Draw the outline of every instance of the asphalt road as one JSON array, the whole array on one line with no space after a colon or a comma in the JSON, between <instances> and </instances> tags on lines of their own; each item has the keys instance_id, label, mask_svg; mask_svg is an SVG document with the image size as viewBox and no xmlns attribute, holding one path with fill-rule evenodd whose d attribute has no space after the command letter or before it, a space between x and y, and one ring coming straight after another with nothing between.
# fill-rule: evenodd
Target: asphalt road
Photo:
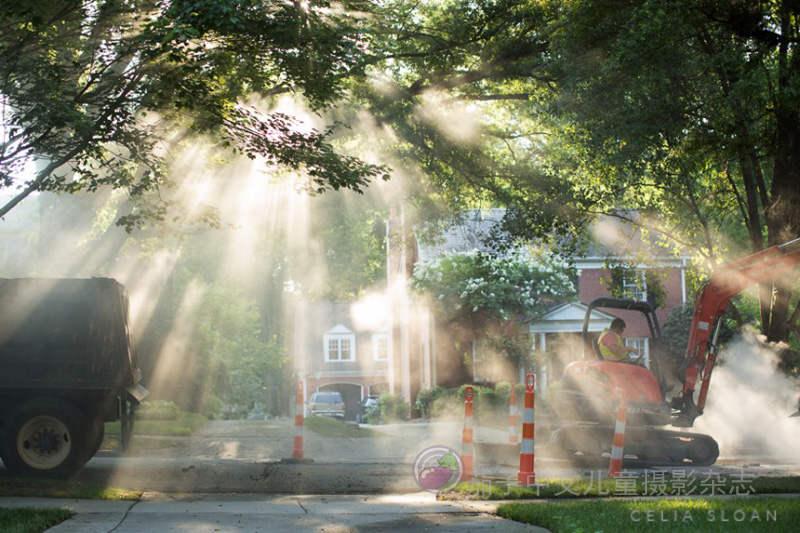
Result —
<instances>
[{"instance_id":1,"label":"asphalt road","mask_svg":"<svg viewBox=\"0 0 800 533\"><path fill-rule=\"evenodd\" d=\"M358 494L414 493L421 490L413 474L412 466L416 457L430 447L445 446L461 452L461 422L413 423L370 427L370 436L362 438L324 438L309 430L304 431L304 455L308 462L291 462L294 428L290 420L265 421L211 421L195 436L170 440L178 446L141 451L137 454L101 453L90 462L77 478L82 481L167 493ZM752 455L723 455L714 467L685 467L701 474L771 476L800 475L800 464L781 458ZM537 477L575 478L602 475L604 468L576 468L562 461L549 460L544 454L537 454ZM518 467L513 458L503 461L476 454L476 474L493 479L515 479ZM476 441L506 442L507 432L476 426ZM157 439L141 436L142 444L152 445Z\"/></svg>"},{"instance_id":2,"label":"asphalt road","mask_svg":"<svg viewBox=\"0 0 800 533\"><path fill-rule=\"evenodd\" d=\"M100 452L79 475L78 480L147 491L141 501L98 501L21 498L0 498L1 507L67 507L77 511L77 516L50 530L54 533L95 532L134 533L175 530L206 532L272 531L353 533L382 531L401 532L431 531L444 532L517 532L547 533L543 530L493 517L494 502L438 502L433 494L420 490L411 469L416 456L432 446L446 446L460 452L462 422L414 423L373 427L368 438L323 438L307 429L304 434L304 462L291 462L294 428L289 420L266 421L213 421L192 437L167 439L172 446L154 449L160 438L140 436L139 453ZM800 475L800 464L774 457L723 455L715 466L694 469L697 476L767 476ZM537 479L602 476L605 469L576 468L538 453L536 464ZM487 480L515 479L517 468L512 461L490 461L477 455L476 474ZM474 430L478 441L505 442L506 432L479 427Z\"/></svg>"}]
</instances>

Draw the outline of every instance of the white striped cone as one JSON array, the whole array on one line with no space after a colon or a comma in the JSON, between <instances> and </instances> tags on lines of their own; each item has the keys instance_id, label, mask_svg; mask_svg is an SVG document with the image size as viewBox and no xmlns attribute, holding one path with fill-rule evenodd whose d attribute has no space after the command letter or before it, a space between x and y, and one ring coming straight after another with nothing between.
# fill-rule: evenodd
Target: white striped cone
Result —
<instances>
[{"instance_id":1,"label":"white striped cone","mask_svg":"<svg viewBox=\"0 0 800 533\"><path fill-rule=\"evenodd\" d=\"M623 458L627 408L627 401L625 391L621 391L621 397L618 409L615 430L611 452L611 456L608 473L608 477L619 477L621 473Z\"/></svg>"},{"instance_id":2,"label":"white striped cone","mask_svg":"<svg viewBox=\"0 0 800 533\"><path fill-rule=\"evenodd\" d=\"M303 385L301 380L298 384L298 389L296 401L295 420L295 433L294 437L292 459L304 459L303 444L303 430L304 418L303 414L304 402Z\"/></svg>"},{"instance_id":3,"label":"white striped cone","mask_svg":"<svg viewBox=\"0 0 800 533\"><path fill-rule=\"evenodd\" d=\"M508 442L512 444L516 444L519 442L518 437L518 408L515 390L515 383L511 382L511 391L509 405L509 427Z\"/></svg>"},{"instance_id":4,"label":"white striped cone","mask_svg":"<svg viewBox=\"0 0 800 533\"><path fill-rule=\"evenodd\" d=\"M467 386L465 393L465 411L464 424L462 434L462 449L461 453L463 466L462 481L469 481L473 479L473 387Z\"/></svg>"},{"instance_id":5,"label":"white striped cone","mask_svg":"<svg viewBox=\"0 0 800 533\"><path fill-rule=\"evenodd\" d=\"M534 418L535 388L535 374L527 374L526 379L526 390L524 396L524 404L522 430L522 439L520 453L520 466L518 474L518 485L527 487L535 485L534 459L534 435L535 431Z\"/></svg>"}]
</instances>

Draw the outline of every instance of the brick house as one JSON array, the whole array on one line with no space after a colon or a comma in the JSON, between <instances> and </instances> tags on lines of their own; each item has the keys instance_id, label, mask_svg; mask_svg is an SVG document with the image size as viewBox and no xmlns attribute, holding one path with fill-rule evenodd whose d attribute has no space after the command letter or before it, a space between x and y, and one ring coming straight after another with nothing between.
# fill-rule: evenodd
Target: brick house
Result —
<instances>
[{"instance_id":1,"label":"brick house","mask_svg":"<svg viewBox=\"0 0 800 533\"><path fill-rule=\"evenodd\" d=\"M664 256L650 256L646 265L634 259L639 253L632 255L624 249L616 251L601 245L592 247L583 255L572 258L578 272L577 283L577 301L556 307L535 323L529 326L535 351L548 352L551 362L550 375L560 375L564 365L571 361L581 358L583 350L581 333L588 304L599 297L612 297L613 276L618 274L617 286L622 292L623 297L640 301L647 301L656 306L656 315L659 323L662 327L668 315L673 309L686 303L687 299L685 274L687 266L687 258ZM643 316L636 311L616 310L604 310L595 308L592 313L588 329L590 333L599 334L615 317L626 321L625 341L627 345L635 347L649 362L649 329ZM617 273L609 267L625 263L628 267ZM654 292L659 294L658 303L654 302ZM647 272L657 272L657 276L648 276Z\"/></svg>"},{"instance_id":2,"label":"brick house","mask_svg":"<svg viewBox=\"0 0 800 533\"><path fill-rule=\"evenodd\" d=\"M670 311L687 301L685 275L687 262L685 258L647 244L636 230L612 220L602 220L592 227L592 243L580 254L572 258L577 271L575 283L577 291L572 301L555 305L539 320L521 327L517 333L523 337L529 337L539 373L558 377L566 363L582 358L583 347L581 333L588 304L596 298L611 296L612 284L627 298L651 301L658 300L657 317L662 325ZM503 379L519 379L524 369L497 369L485 351L485 346L481 339L464 337L462 332L456 334L432 320L427 338L433 339L430 357L435 384L454 386L467 381L491 382ZM447 251L491 250L491 243L498 237L490 231L501 221L504 212L501 208L471 212L464 223L450 229L432 244L416 243L415 261L430 260ZM648 326L643 317L635 311L594 309L590 317L589 332L599 334L616 316L626 321L626 343L639 349L645 358L649 358Z\"/></svg>"},{"instance_id":3,"label":"brick house","mask_svg":"<svg viewBox=\"0 0 800 533\"><path fill-rule=\"evenodd\" d=\"M389 340L388 321L384 315L382 301L369 299L355 303L301 301L296 303L295 312L294 336L295 372L298 378L303 381L307 399L316 391L337 391L341 393L346 405L346 420L355 420L361 400L368 395L378 395L388 389L389 363Z\"/></svg>"},{"instance_id":4,"label":"brick house","mask_svg":"<svg viewBox=\"0 0 800 533\"><path fill-rule=\"evenodd\" d=\"M434 259L446 251L490 250L492 239L486 239L505 213L500 208L472 212L463 223L451 228L432 242L421 241L404 226L402 210L392 209L387 227L387 290L380 298L373 297L373 303L300 302L295 313L295 373L306 385L306 398L318 390L339 390L345 399L349 418L355 418L358 402L366 396L386 392L400 397L412 405L419 391L433 386L456 387L467 382L521 381L526 370L497 365L497 357L487 352L486 343L472 332L439 323L428 310L408 294L407 285L416 264ZM577 292L570 301L554 305L539 321L519 325L517 335L531 346L542 386L546 388L547 374L557 377L568 362L581 359L583 350L580 336L588 304L597 297L610 296L612 282L633 299L647 299L653 292L648 283L658 285L661 302L656 314L661 324L672 309L686 301L685 277L686 259L662 252L654 255L642 239L609 221L596 225L594 244L573 259L578 274L575 283ZM617 316L627 321L626 342L637 347L648 357L647 324L637 312L595 309L590 316L589 331L598 334ZM647 274L655 266L658 273L657 278ZM647 256L647 265L637 258Z\"/></svg>"}]
</instances>

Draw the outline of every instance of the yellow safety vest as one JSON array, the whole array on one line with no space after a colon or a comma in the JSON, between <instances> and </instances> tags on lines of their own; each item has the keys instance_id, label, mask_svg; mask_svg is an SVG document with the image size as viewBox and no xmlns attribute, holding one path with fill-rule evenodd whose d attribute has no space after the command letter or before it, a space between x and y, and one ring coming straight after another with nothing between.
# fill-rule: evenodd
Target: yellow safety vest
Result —
<instances>
[{"instance_id":1,"label":"yellow safety vest","mask_svg":"<svg viewBox=\"0 0 800 533\"><path fill-rule=\"evenodd\" d=\"M621 336L613 330L605 329L603 331L598 339L598 346L601 354L605 360L617 362L627 359L626 355L621 357L615 354L602 342L605 336L610 332L615 338L615 342L617 346L623 346L623 340Z\"/></svg>"}]
</instances>

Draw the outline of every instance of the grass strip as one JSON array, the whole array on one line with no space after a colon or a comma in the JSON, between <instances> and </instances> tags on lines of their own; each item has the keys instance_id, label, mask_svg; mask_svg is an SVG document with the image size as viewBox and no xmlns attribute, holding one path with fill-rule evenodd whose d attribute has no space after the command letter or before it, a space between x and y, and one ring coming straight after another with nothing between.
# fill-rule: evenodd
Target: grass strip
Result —
<instances>
[{"instance_id":1,"label":"grass strip","mask_svg":"<svg viewBox=\"0 0 800 533\"><path fill-rule=\"evenodd\" d=\"M43 509L21 508L0 508L0 533L40 533L70 518L76 514L72 511L64 508Z\"/></svg>"},{"instance_id":2,"label":"grass strip","mask_svg":"<svg viewBox=\"0 0 800 533\"><path fill-rule=\"evenodd\" d=\"M203 414L182 412L174 420L136 420L134 426L134 435L180 436L189 436L193 434L203 426L208 420ZM121 436L121 427L120 422L110 422L105 424L105 432L107 436Z\"/></svg>"},{"instance_id":3,"label":"grass strip","mask_svg":"<svg viewBox=\"0 0 800 533\"><path fill-rule=\"evenodd\" d=\"M638 474L611 479L603 477L602 473L586 478L549 478L537 479L537 485L529 488L516 486L516 480L494 479L459 484L452 491L438 494L439 499L509 500L546 498L551 499L563 499L640 496L696 496L800 493L800 477L758 477L726 474L719 472L697 472L690 470L670 474L663 472Z\"/></svg>"},{"instance_id":4,"label":"grass strip","mask_svg":"<svg viewBox=\"0 0 800 533\"><path fill-rule=\"evenodd\" d=\"M607 533L622 531L633 533L667 531L671 533L701 532L795 533L800 519L800 506L795 499L768 497L750 497L746 498L661 499L651 500L603 500L544 502L514 502L500 505L496 514L505 518L546 528L553 533L576 533L580 532Z\"/></svg>"},{"instance_id":5,"label":"grass strip","mask_svg":"<svg viewBox=\"0 0 800 533\"><path fill-rule=\"evenodd\" d=\"M357 438L374 437L377 433L369 428L362 428L355 424L349 424L339 420L326 417L316 416L314 417L308 417L304 419L304 427L324 437L333 438Z\"/></svg>"},{"instance_id":6,"label":"grass strip","mask_svg":"<svg viewBox=\"0 0 800 533\"><path fill-rule=\"evenodd\" d=\"M0 497L30 497L109 500L137 500L141 498L143 491L126 489L88 484L72 480L57 480L30 478L21 478L1 477L0 482Z\"/></svg>"}]
</instances>

